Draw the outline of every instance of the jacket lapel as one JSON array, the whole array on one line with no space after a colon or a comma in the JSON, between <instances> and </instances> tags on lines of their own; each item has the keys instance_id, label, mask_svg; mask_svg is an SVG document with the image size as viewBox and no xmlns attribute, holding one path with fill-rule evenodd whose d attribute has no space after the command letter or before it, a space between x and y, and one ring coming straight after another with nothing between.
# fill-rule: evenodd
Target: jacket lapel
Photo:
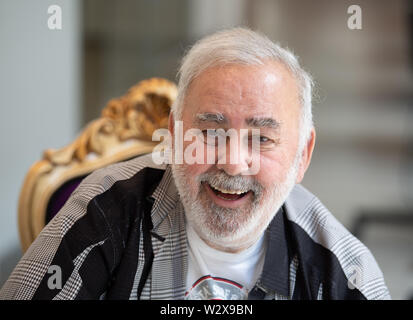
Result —
<instances>
[{"instance_id":1,"label":"jacket lapel","mask_svg":"<svg viewBox=\"0 0 413 320\"><path fill-rule=\"evenodd\" d=\"M151 214L153 224L152 237L152 241L154 257L151 276L150 287L150 299L183 299L186 287L186 278L188 265L187 256L187 243L184 210L172 177L170 166L168 166L160 183L152 195L154 199L154 203Z\"/></svg>"}]
</instances>

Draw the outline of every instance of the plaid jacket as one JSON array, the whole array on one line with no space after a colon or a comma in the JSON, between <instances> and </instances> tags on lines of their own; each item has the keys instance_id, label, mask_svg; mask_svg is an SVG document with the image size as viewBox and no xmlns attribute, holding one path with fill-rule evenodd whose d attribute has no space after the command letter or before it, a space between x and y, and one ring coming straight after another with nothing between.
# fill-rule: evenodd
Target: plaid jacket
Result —
<instances>
[{"instance_id":1,"label":"plaid jacket","mask_svg":"<svg viewBox=\"0 0 413 320\"><path fill-rule=\"evenodd\" d=\"M172 177L170 167L154 165L150 154L106 167L96 171L84 179L59 212L43 230L21 259L0 292L0 299L184 299L188 261L184 210ZM249 295L249 299L390 299L389 293L378 265L369 250L342 226L314 195L298 184L292 192L267 229L269 241L262 274ZM53 285L56 275L53 271L56 265L61 271L61 286Z\"/></svg>"}]
</instances>

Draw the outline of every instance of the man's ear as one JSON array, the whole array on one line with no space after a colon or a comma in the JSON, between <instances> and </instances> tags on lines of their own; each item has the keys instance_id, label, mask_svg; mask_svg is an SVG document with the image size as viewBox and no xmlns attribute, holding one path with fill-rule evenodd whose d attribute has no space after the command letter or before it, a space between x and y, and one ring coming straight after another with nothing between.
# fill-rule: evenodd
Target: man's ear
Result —
<instances>
[{"instance_id":1,"label":"man's ear","mask_svg":"<svg viewBox=\"0 0 413 320\"><path fill-rule=\"evenodd\" d=\"M296 180L296 184L299 184L303 180L305 172L306 172L310 164L315 144L316 137L316 133L314 127L311 130L310 137L307 142L302 153L302 155L298 172Z\"/></svg>"}]
</instances>

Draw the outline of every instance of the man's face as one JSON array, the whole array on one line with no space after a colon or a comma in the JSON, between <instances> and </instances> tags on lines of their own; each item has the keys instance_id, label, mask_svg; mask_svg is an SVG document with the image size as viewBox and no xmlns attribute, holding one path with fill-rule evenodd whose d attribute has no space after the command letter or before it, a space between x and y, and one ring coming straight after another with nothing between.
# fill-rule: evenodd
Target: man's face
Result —
<instances>
[{"instance_id":1,"label":"man's face","mask_svg":"<svg viewBox=\"0 0 413 320\"><path fill-rule=\"evenodd\" d=\"M230 65L209 68L192 81L185 98L182 117L184 134L188 129L195 128L205 133L210 129L236 130L239 141L238 158L235 163L231 163L229 157L230 142L226 142L226 163L219 163L222 152L216 149L215 163L208 163L206 157L209 148L218 148L205 143L205 160L203 164L173 164L172 168L175 179L185 210L186 218L197 231L203 239L220 247L236 247L255 239L261 234L285 199L295 183L297 172L297 152L299 137L299 126L301 114L297 82L282 63L270 62L260 66ZM254 160L259 162L259 170L252 175L247 174ZM259 148L251 148L251 139L257 139ZM193 141L184 141L184 150ZM259 129L259 136L254 135L252 129ZM174 135L173 121L169 126Z\"/></svg>"}]
</instances>

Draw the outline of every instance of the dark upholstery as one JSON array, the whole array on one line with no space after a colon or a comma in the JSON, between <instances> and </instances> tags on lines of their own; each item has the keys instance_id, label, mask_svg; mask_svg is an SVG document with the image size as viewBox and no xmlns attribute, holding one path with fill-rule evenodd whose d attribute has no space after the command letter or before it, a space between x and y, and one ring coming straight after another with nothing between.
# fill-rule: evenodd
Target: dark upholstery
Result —
<instances>
[{"instance_id":1,"label":"dark upholstery","mask_svg":"<svg viewBox=\"0 0 413 320\"><path fill-rule=\"evenodd\" d=\"M85 177L78 177L64 183L52 196L49 201L46 214L46 224L52 220L53 218L59 211L61 209L72 193L77 187L83 179Z\"/></svg>"}]
</instances>

